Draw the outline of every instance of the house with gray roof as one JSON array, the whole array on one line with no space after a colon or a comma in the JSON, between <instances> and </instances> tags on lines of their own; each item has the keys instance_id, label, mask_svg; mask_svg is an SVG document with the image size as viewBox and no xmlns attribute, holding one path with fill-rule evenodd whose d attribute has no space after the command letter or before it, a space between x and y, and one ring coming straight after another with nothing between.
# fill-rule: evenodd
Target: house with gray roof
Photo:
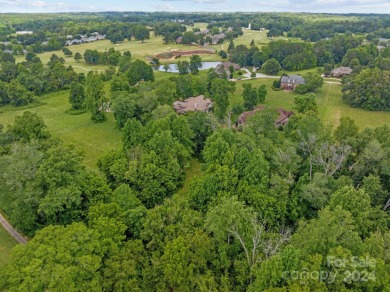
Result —
<instances>
[{"instance_id":1,"label":"house with gray roof","mask_svg":"<svg viewBox=\"0 0 390 292\"><path fill-rule=\"evenodd\" d=\"M292 75L288 76L282 76L281 83L281 88L285 90L293 91L297 86L301 84L305 84L305 81L303 77L299 75Z\"/></svg>"},{"instance_id":2,"label":"house with gray roof","mask_svg":"<svg viewBox=\"0 0 390 292\"><path fill-rule=\"evenodd\" d=\"M67 40L65 43L66 46L68 46L80 44L82 43L82 40L74 39L70 40Z\"/></svg>"},{"instance_id":3,"label":"house with gray roof","mask_svg":"<svg viewBox=\"0 0 390 292\"><path fill-rule=\"evenodd\" d=\"M212 38L212 44L215 45L219 44L222 40L224 40L226 36L224 35L226 34L218 34L214 35L210 38Z\"/></svg>"}]
</instances>

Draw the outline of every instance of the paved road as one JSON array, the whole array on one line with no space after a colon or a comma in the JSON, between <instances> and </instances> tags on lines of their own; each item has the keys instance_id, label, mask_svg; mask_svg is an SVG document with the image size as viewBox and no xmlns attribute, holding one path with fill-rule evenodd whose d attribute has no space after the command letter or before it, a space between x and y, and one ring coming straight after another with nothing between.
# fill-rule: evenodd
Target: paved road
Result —
<instances>
[{"instance_id":1,"label":"paved road","mask_svg":"<svg viewBox=\"0 0 390 292\"><path fill-rule=\"evenodd\" d=\"M8 233L18 241L18 242L22 244L26 244L27 242L27 240L11 226L5 218L0 214L0 222L1 224Z\"/></svg>"},{"instance_id":2,"label":"paved road","mask_svg":"<svg viewBox=\"0 0 390 292\"><path fill-rule=\"evenodd\" d=\"M71 67L76 68L89 71L94 71L103 72L106 70L96 69L97 70L90 69L83 67L75 65Z\"/></svg>"}]
</instances>

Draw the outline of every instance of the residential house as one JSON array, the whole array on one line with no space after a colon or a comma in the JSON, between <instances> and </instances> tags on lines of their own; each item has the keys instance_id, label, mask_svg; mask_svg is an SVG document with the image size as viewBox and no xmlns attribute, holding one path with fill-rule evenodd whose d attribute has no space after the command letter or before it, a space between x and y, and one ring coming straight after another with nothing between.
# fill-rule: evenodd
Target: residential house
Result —
<instances>
[{"instance_id":1,"label":"residential house","mask_svg":"<svg viewBox=\"0 0 390 292\"><path fill-rule=\"evenodd\" d=\"M100 35L99 33L95 32L89 37L86 37L82 35L80 35L80 39L68 39L65 43L66 46L76 45L78 44L94 42L100 40L104 40L106 37L106 35ZM70 37L70 36L71 35L67 36Z\"/></svg>"},{"instance_id":2,"label":"residential house","mask_svg":"<svg viewBox=\"0 0 390 292\"><path fill-rule=\"evenodd\" d=\"M182 44L182 41L183 37L181 36L176 39L176 44Z\"/></svg>"},{"instance_id":3,"label":"residential house","mask_svg":"<svg viewBox=\"0 0 390 292\"><path fill-rule=\"evenodd\" d=\"M67 40L65 43L66 46L76 45L78 44L82 44L83 42L82 40L74 39L70 40Z\"/></svg>"},{"instance_id":4,"label":"residential house","mask_svg":"<svg viewBox=\"0 0 390 292\"><path fill-rule=\"evenodd\" d=\"M105 40L106 39L106 35L98 35L96 36L97 40Z\"/></svg>"},{"instance_id":5,"label":"residential house","mask_svg":"<svg viewBox=\"0 0 390 292\"><path fill-rule=\"evenodd\" d=\"M227 62L223 62L220 64L216 66L215 71L220 77L226 74L226 76L230 76L230 66L233 66L234 70L237 71L241 69L240 65L239 65L235 63L229 62L231 61L225 61Z\"/></svg>"},{"instance_id":6,"label":"residential house","mask_svg":"<svg viewBox=\"0 0 390 292\"><path fill-rule=\"evenodd\" d=\"M29 35L33 34L33 31L16 31L16 34L19 35Z\"/></svg>"},{"instance_id":7,"label":"residential house","mask_svg":"<svg viewBox=\"0 0 390 292\"><path fill-rule=\"evenodd\" d=\"M180 114L184 114L184 113L197 111L208 112L211 108L212 107L212 103L210 99L205 99L204 95L202 95L195 97L191 97L183 101L178 101L174 102L173 107L176 112Z\"/></svg>"},{"instance_id":8,"label":"residential house","mask_svg":"<svg viewBox=\"0 0 390 292\"><path fill-rule=\"evenodd\" d=\"M294 115L293 111L288 111L282 108L278 108L277 110L279 114L279 115L274 122L276 128L277 127L283 126L288 123L290 117ZM237 122L236 126L240 126L245 124L248 118L254 115L258 112L264 110L266 107L262 105L251 111L245 112L240 115Z\"/></svg>"},{"instance_id":9,"label":"residential house","mask_svg":"<svg viewBox=\"0 0 390 292\"><path fill-rule=\"evenodd\" d=\"M235 71L241 70L241 68L239 64L228 61L226 61L221 64L222 65L224 66L224 69L229 69L231 65L232 67L233 65L233 67Z\"/></svg>"},{"instance_id":10,"label":"residential house","mask_svg":"<svg viewBox=\"0 0 390 292\"><path fill-rule=\"evenodd\" d=\"M299 75L292 75L288 76L282 76L281 83L281 88L285 90L293 91L297 86L301 84L305 84L305 81L303 77Z\"/></svg>"},{"instance_id":11,"label":"residential house","mask_svg":"<svg viewBox=\"0 0 390 292\"><path fill-rule=\"evenodd\" d=\"M219 44L222 40L224 40L226 36L224 35L226 34L221 33L223 34L218 34L214 35L210 38L212 38L212 44L215 45Z\"/></svg>"},{"instance_id":12,"label":"residential house","mask_svg":"<svg viewBox=\"0 0 390 292\"><path fill-rule=\"evenodd\" d=\"M335 77L340 78L345 75L350 75L352 72L352 68L348 67L338 67L340 68L333 69L331 72L331 76Z\"/></svg>"},{"instance_id":13,"label":"residential house","mask_svg":"<svg viewBox=\"0 0 390 292\"><path fill-rule=\"evenodd\" d=\"M95 36L89 36L91 37L87 37L82 39L83 43L88 43L97 41L99 39Z\"/></svg>"}]
</instances>

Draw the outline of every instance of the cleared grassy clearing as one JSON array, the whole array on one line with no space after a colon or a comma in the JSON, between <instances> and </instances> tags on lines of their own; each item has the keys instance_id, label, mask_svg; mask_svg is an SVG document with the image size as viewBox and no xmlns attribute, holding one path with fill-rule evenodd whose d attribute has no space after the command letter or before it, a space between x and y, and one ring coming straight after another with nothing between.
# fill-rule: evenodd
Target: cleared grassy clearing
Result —
<instances>
[{"instance_id":1,"label":"cleared grassy clearing","mask_svg":"<svg viewBox=\"0 0 390 292\"><path fill-rule=\"evenodd\" d=\"M59 138L67 143L76 145L77 149L82 151L85 157L85 163L87 167L93 170L97 170L96 164L98 159L104 154L113 149L117 149L121 144L121 136L120 132L116 127L115 121L112 113L107 114L108 119L106 122L97 124L91 121L89 113L77 115L71 115L64 112L70 108L68 101L69 91L62 91L45 95L41 100L43 104L35 108L17 109L10 107L4 107L0 109L0 123L4 125L12 123L16 116L20 115L27 110L34 112L42 116L49 130L53 136Z\"/></svg>"}]
</instances>

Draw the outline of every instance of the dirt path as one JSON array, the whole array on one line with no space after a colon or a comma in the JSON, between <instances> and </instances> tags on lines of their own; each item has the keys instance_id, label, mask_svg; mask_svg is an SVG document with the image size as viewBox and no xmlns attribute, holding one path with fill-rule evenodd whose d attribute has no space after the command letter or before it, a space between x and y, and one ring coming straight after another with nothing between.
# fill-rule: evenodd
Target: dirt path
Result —
<instances>
[{"instance_id":1,"label":"dirt path","mask_svg":"<svg viewBox=\"0 0 390 292\"><path fill-rule=\"evenodd\" d=\"M27 242L27 240L11 226L7 220L0 214L0 222L1 224L8 233L13 237L20 243L22 244L26 244Z\"/></svg>"}]
</instances>

